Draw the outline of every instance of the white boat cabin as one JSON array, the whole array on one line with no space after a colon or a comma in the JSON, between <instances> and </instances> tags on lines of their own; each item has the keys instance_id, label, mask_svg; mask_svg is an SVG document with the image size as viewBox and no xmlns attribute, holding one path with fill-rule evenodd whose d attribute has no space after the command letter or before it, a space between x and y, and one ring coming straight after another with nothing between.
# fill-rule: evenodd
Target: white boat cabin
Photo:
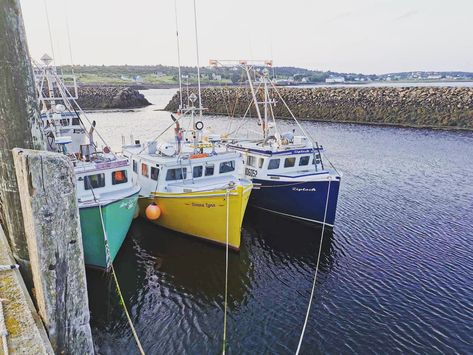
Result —
<instances>
[{"instance_id":1,"label":"white boat cabin","mask_svg":"<svg viewBox=\"0 0 473 355\"><path fill-rule=\"evenodd\" d=\"M117 200L117 199L127 197L137 193L140 188L133 183L131 166L126 158L113 159L108 160L88 162L80 161L73 162L76 176L77 192L79 207L92 207L97 205L96 201L100 201L101 205L106 205Z\"/></svg>"},{"instance_id":2,"label":"white boat cabin","mask_svg":"<svg viewBox=\"0 0 473 355\"><path fill-rule=\"evenodd\" d=\"M141 144L123 146L123 154L132 160L134 176L138 184L142 186L142 195L148 195L153 192L161 192L180 193L210 190L224 188L230 184L238 182L243 170L243 161L240 153L211 145L201 145L200 153L186 152L186 145L181 154L174 154L174 150L164 144L158 149L144 152L145 146Z\"/></svg>"},{"instance_id":3,"label":"white boat cabin","mask_svg":"<svg viewBox=\"0 0 473 355\"><path fill-rule=\"evenodd\" d=\"M313 176L328 174L330 172L324 168L321 156L322 147L315 148L304 146L289 145L285 148L274 148L270 146L264 146L260 143L252 142L245 142L238 144L232 144L228 147L242 152L244 156L244 174L247 178L254 179L271 180L294 181L303 180Z\"/></svg>"}]
</instances>

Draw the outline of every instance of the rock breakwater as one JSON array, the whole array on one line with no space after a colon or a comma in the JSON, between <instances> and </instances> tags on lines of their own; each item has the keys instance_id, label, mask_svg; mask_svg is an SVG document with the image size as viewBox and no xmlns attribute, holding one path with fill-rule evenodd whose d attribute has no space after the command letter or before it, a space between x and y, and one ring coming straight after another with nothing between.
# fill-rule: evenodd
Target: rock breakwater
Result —
<instances>
[{"instance_id":1,"label":"rock breakwater","mask_svg":"<svg viewBox=\"0 0 473 355\"><path fill-rule=\"evenodd\" d=\"M96 87L79 87L78 92L78 104L84 109L124 109L144 107L150 105L150 103L138 90L128 87L105 87L100 86Z\"/></svg>"},{"instance_id":2,"label":"rock breakwater","mask_svg":"<svg viewBox=\"0 0 473 355\"><path fill-rule=\"evenodd\" d=\"M473 88L463 87L357 87L330 88L279 88L281 95L293 112L296 117L303 119L342 122L346 122L439 128L462 129L473 129ZM249 89L241 87L227 87L223 88L206 88L202 90L202 103L208 109L207 114L213 114L233 116L243 115L251 102L251 95ZM289 114L280 99L276 98L278 102L274 110L275 115L280 118L287 118ZM178 108L179 99L177 93L168 104L165 110L174 111ZM250 116L256 116L255 105L251 105ZM188 102L185 96L183 102Z\"/></svg>"}]
</instances>

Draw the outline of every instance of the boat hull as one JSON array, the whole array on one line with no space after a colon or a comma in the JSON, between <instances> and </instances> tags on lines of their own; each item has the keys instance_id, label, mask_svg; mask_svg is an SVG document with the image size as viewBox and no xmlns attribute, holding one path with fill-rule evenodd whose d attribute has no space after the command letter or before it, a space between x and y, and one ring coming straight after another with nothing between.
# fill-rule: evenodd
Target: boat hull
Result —
<instances>
[{"instance_id":1,"label":"boat hull","mask_svg":"<svg viewBox=\"0 0 473 355\"><path fill-rule=\"evenodd\" d=\"M102 212L110 253L111 262L113 262L126 236L131 224L136 209L138 197L138 193L102 206ZM105 269L108 268L105 247L105 241L100 214L98 206L79 208L85 260L87 266Z\"/></svg>"},{"instance_id":2,"label":"boat hull","mask_svg":"<svg viewBox=\"0 0 473 355\"><path fill-rule=\"evenodd\" d=\"M253 179L254 184L261 187L254 190L252 194L249 202L251 206L272 212L288 217L319 224L323 224L328 191L329 180L324 180L301 182L273 181L257 179ZM335 219L340 183L340 179L337 178L330 181L330 190L325 221L327 226L333 227Z\"/></svg>"},{"instance_id":3,"label":"boat hull","mask_svg":"<svg viewBox=\"0 0 473 355\"><path fill-rule=\"evenodd\" d=\"M173 193L153 193L152 197L140 199L139 203L141 216L146 218L145 213L146 207L153 202L157 204L161 210L160 218L151 222L160 226L182 233L222 245L226 245L227 213L226 190L222 189L209 192ZM229 192L228 235L228 241L229 247L235 250L239 250L241 238L241 227L247 205L252 188L252 184L248 186L238 186Z\"/></svg>"}]
</instances>

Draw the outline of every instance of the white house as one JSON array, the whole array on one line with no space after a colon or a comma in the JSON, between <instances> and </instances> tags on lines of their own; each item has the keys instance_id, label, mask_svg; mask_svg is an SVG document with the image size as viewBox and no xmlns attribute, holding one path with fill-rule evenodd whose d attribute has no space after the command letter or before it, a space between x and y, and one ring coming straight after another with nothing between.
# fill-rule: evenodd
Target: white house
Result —
<instances>
[{"instance_id":1,"label":"white house","mask_svg":"<svg viewBox=\"0 0 473 355\"><path fill-rule=\"evenodd\" d=\"M328 78L324 81L327 83L343 83L345 82L345 78L340 76L336 77L334 76L332 76Z\"/></svg>"}]
</instances>

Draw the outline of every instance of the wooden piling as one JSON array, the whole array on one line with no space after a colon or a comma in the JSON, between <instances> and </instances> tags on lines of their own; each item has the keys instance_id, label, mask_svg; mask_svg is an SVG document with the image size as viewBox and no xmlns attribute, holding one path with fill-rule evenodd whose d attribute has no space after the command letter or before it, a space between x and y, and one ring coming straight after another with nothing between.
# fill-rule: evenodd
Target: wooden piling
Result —
<instances>
[{"instance_id":1,"label":"wooden piling","mask_svg":"<svg viewBox=\"0 0 473 355\"><path fill-rule=\"evenodd\" d=\"M74 173L71 161L62 154L21 149L13 149L13 155L17 176L24 222L26 239L28 245L36 297L39 313L44 323L55 353L78 354L86 354L93 353L93 346L89 321L90 317L89 312L85 269Z\"/></svg>"},{"instance_id":2,"label":"wooden piling","mask_svg":"<svg viewBox=\"0 0 473 355\"><path fill-rule=\"evenodd\" d=\"M34 78L26 41L26 37L19 0L1 0L0 5L0 216L15 258L24 271L28 269L28 250L24 231L16 178L11 150L15 147L20 147L36 149L45 149L39 123L39 116L34 84Z\"/></svg>"}]
</instances>

